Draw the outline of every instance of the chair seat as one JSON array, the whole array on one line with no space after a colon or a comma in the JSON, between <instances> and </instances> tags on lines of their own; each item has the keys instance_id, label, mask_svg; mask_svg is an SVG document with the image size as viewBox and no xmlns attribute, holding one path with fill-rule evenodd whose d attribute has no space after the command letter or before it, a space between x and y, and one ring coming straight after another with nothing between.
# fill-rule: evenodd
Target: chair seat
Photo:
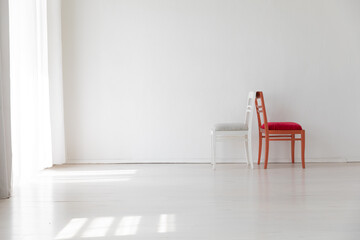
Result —
<instances>
[{"instance_id":1,"label":"chair seat","mask_svg":"<svg viewBox=\"0 0 360 240\"><path fill-rule=\"evenodd\" d=\"M214 128L216 132L217 131L247 131L248 129L248 127L243 123L218 123L220 124L216 124Z\"/></svg>"},{"instance_id":2,"label":"chair seat","mask_svg":"<svg viewBox=\"0 0 360 240\"><path fill-rule=\"evenodd\" d=\"M268 122L268 126L269 130L302 130L302 128L300 124L293 122ZM260 127L264 129L264 124Z\"/></svg>"}]
</instances>

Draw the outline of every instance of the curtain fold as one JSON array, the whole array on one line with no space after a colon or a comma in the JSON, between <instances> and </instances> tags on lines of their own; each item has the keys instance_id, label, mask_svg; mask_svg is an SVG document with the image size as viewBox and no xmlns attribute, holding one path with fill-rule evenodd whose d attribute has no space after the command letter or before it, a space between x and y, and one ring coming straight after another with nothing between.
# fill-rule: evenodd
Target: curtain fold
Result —
<instances>
[{"instance_id":1,"label":"curtain fold","mask_svg":"<svg viewBox=\"0 0 360 240\"><path fill-rule=\"evenodd\" d=\"M48 53L49 58L48 67L49 75L50 97L51 132L52 138L52 150L53 164L64 164L66 160L65 135L64 124L63 93L63 85L62 62L62 45L61 22L61 0L52 0L47 2L47 17Z\"/></svg>"},{"instance_id":2,"label":"curtain fold","mask_svg":"<svg viewBox=\"0 0 360 240\"><path fill-rule=\"evenodd\" d=\"M0 198L7 198L11 196L12 174L17 182L21 178L25 180L32 176L38 171L53 166L53 155L55 155L58 163L65 163L65 152L62 97L61 36L61 5L60 0L51 1L51 7L48 9L47 0L0 0ZM50 25L48 25L48 13L49 9L58 15L51 17ZM49 28L53 32L49 41ZM56 151L53 152L54 144L56 144Z\"/></svg>"},{"instance_id":3,"label":"curtain fold","mask_svg":"<svg viewBox=\"0 0 360 240\"><path fill-rule=\"evenodd\" d=\"M10 197L11 193L11 177L12 159L11 136L10 113L10 68L9 45L9 15L8 0L0 0L0 198L6 198Z\"/></svg>"},{"instance_id":4,"label":"curtain fold","mask_svg":"<svg viewBox=\"0 0 360 240\"><path fill-rule=\"evenodd\" d=\"M11 107L13 146L14 178L15 181L27 180L39 171L53 165L52 154L52 143L51 128L49 78L48 63L47 0L11 0L10 6L11 72Z\"/></svg>"}]
</instances>

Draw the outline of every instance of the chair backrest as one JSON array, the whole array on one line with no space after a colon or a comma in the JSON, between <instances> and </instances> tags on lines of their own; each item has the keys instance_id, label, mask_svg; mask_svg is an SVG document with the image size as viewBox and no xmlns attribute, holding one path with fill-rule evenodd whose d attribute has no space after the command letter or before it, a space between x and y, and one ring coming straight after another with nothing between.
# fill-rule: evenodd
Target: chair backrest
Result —
<instances>
[{"instance_id":1,"label":"chair backrest","mask_svg":"<svg viewBox=\"0 0 360 240\"><path fill-rule=\"evenodd\" d=\"M259 130L264 123L264 127L265 131L268 131L268 125L267 116L266 112L264 99L263 94L261 91L257 91L256 94L255 104L256 108L258 123Z\"/></svg>"},{"instance_id":2,"label":"chair backrest","mask_svg":"<svg viewBox=\"0 0 360 240\"><path fill-rule=\"evenodd\" d=\"M248 95L247 105L245 115L245 124L248 128L249 131L251 131L252 125L252 119L254 107L255 101L255 96L256 96L255 92L251 91Z\"/></svg>"}]
</instances>

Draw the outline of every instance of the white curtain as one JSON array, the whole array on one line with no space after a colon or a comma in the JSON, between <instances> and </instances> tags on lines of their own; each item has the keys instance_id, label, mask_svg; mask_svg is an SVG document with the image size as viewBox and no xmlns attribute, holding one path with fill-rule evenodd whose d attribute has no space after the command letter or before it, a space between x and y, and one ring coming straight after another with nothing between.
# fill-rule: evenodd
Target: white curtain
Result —
<instances>
[{"instance_id":1,"label":"white curtain","mask_svg":"<svg viewBox=\"0 0 360 240\"><path fill-rule=\"evenodd\" d=\"M47 0L47 21L48 29L47 27L48 43L48 61L49 59L48 68L49 74L50 96L51 133L52 135L52 155L54 164L61 164L65 163L66 157L65 139L64 122L63 95L63 86L62 63L62 46L61 23L61 0Z\"/></svg>"},{"instance_id":2,"label":"white curtain","mask_svg":"<svg viewBox=\"0 0 360 240\"><path fill-rule=\"evenodd\" d=\"M32 176L40 170L53 166L53 143L51 127L50 96L49 60L48 53L47 0L11 0L10 6L11 74L11 94L13 145L14 173L16 179L25 179Z\"/></svg>"},{"instance_id":3,"label":"white curtain","mask_svg":"<svg viewBox=\"0 0 360 240\"><path fill-rule=\"evenodd\" d=\"M10 77L9 54L9 15L8 0L0 0L0 198L6 198L10 197L11 193L11 169L12 165L11 142L10 111Z\"/></svg>"}]
</instances>

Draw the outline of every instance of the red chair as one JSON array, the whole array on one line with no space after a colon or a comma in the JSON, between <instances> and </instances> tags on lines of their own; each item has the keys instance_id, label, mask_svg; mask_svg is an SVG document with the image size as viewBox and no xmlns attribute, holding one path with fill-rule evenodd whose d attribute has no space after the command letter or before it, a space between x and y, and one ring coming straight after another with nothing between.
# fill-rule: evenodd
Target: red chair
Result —
<instances>
[{"instance_id":1,"label":"red chair","mask_svg":"<svg viewBox=\"0 0 360 240\"><path fill-rule=\"evenodd\" d=\"M301 141L301 152L302 168L305 168L305 131L300 124L293 122L268 122L266 112L263 94L260 90L256 94L256 98L255 103L258 121L259 133L259 147L258 164L260 164L262 147L262 139L265 139L265 162L264 169L267 169L269 150L269 141L291 141L291 150L292 164L294 161L295 141ZM294 136L298 134L302 136L299 139Z\"/></svg>"}]
</instances>

